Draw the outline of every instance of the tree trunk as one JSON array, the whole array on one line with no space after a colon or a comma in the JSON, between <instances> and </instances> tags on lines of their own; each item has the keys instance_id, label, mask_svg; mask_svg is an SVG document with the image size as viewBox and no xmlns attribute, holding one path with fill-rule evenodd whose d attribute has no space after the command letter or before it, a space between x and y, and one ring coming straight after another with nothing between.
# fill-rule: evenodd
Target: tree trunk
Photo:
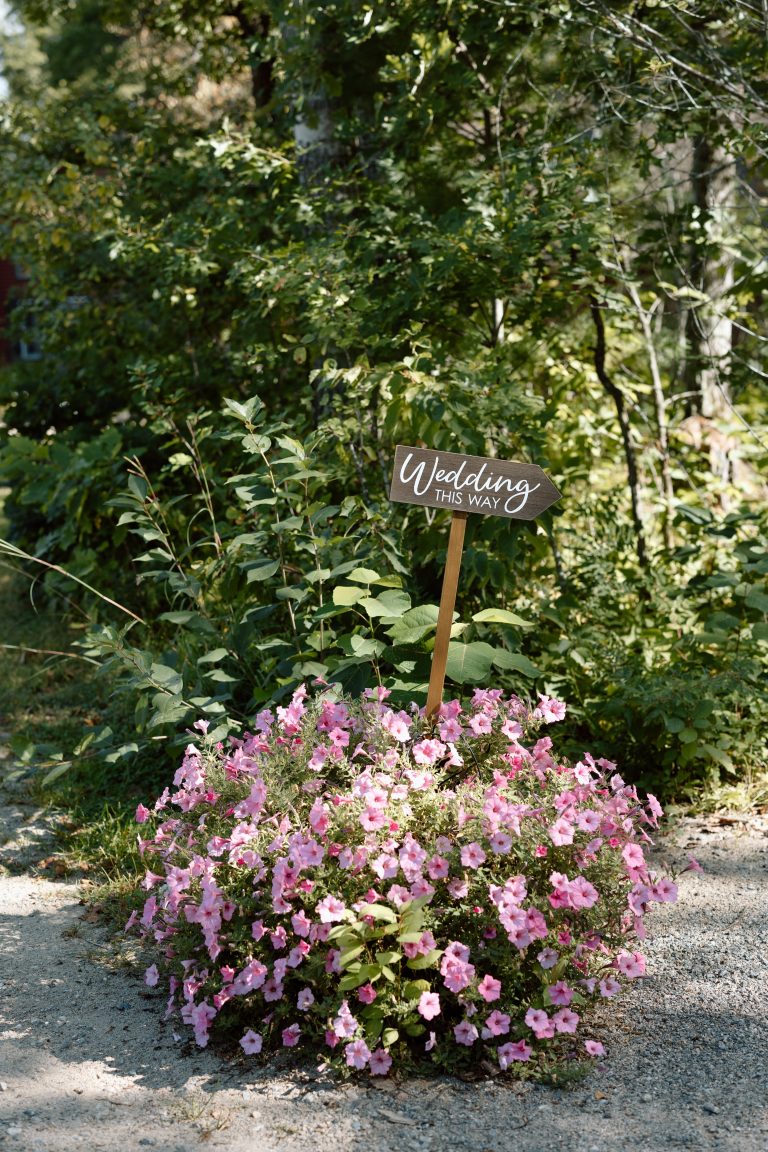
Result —
<instances>
[{"instance_id":1,"label":"tree trunk","mask_svg":"<svg viewBox=\"0 0 768 1152\"><path fill-rule=\"evenodd\" d=\"M594 296L590 296L589 303L596 334L596 341L594 351L594 361L596 373L600 382L613 401L616 409L622 438L630 493L633 525L635 533L636 551L640 567L645 569L648 563L646 544L639 507L639 479L635 454L631 439L630 426L623 395L606 370L605 360L606 354L605 329L600 305Z\"/></svg>"},{"instance_id":2,"label":"tree trunk","mask_svg":"<svg viewBox=\"0 0 768 1152\"><path fill-rule=\"evenodd\" d=\"M728 411L730 399L729 376L733 334L732 324L727 316L728 298L734 283L733 259L720 237L736 191L735 162L703 135L696 137L693 143L691 165L691 184L694 234L689 245L687 287L705 294L710 300L687 308L684 315L685 364L682 376L685 386L687 415L697 413L709 418L716 418Z\"/></svg>"}]
</instances>

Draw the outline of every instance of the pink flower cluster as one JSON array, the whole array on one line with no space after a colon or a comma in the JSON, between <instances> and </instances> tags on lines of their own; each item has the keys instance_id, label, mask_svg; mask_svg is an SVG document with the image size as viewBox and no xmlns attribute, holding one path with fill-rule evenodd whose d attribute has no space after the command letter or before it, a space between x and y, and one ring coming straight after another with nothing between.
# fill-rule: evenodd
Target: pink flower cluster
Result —
<instances>
[{"instance_id":1,"label":"pink flower cluster","mask_svg":"<svg viewBox=\"0 0 768 1152\"><path fill-rule=\"evenodd\" d=\"M623 983L644 975L644 917L651 903L675 900L675 884L650 870L644 853L662 810L652 796L643 802L609 762L586 755L574 766L556 759L551 739L536 730L563 718L565 705L543 696L534 707L496 690L477 690L468 706L450 700L430 722L417 707L391 709L384 688L347 703L328 692L312 700L302 686L286 705L257 715L253 732L225 747L203 739L188 745L173 784L151 808L139 805L140 847L152 861L142 884L149 895L130 920L157 955L144 977L150 987L169 977L169 1013L178 1011L203 1047L219 1018L240 1021L242 1051L249 1055L280 1048L312 1048L340 1066L385 1076L395 1060L425 1058L451 1069L485 1054L502 1068L544 1057L554 1043L599 1056L603 1046L583 1036L589 1001L614 998Z\"/></svg>"}]
</instances>

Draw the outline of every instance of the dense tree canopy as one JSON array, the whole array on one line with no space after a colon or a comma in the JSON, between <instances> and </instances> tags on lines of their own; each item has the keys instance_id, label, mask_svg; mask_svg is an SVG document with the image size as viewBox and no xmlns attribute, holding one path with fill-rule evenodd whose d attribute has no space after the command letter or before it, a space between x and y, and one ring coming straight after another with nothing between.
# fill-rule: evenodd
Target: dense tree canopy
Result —
<instances>
[{"instance_id":1,"label":"dense tree canopy","mask_svg":"<svg viewBox=\"0 0 768 1152\"><path fill-rule=\"evenodd\" d=\"M530 675L574 700L574 741L587 728L646 772L649 740L669 773L759 758L761 678L766 662L765 458L765 255L768 88L766 17L758 4L678 0L369 0L125 4L120 0L18 0L22 31L4 39L10 95L1 117L0 249L30 274L15 311L16 335L34 323L44 356L10 365L0 377L5 426L1 459L15 542L39 556L109 580L145 618L170 609L133 650L169 670L149 678L170 723L194 705L236 715L314 669L363 678L377 660L383 674L420 684L431 631L425 622L371 636L375 615L340 624L331 590L361 561L384 578L399 576L416 607L438 598L445 521L386 501L389 462L396 441L530 460L547 468L565 499L533 528L473 520L462 579L462 619L490 606L518 611L537 627L473 623L456 640L473 667L453 665L457 680ZM137 531L151 547L143 583L125 580ZM220 680L190 689L195 662L219 650ZM219 414L226 399L235 402L244 432ZM135 476L125 496L125 456Z\"/></svg>"}]
</instances>

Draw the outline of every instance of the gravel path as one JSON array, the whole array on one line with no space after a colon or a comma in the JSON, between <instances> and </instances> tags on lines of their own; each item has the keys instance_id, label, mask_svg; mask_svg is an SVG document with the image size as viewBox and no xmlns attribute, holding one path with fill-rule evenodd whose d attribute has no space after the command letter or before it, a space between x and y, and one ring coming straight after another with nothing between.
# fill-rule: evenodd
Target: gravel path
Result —
<instances>
[{"instance_id":1,"label":"gravel path","mask_svg":"<svg viewBox=\"0 0 768 1152\"><path fill-rule=\"evenodd\" d=\"M257 1069L240 1059L231 1064L194 1046L162 1018L162 1002L120 958L74 884L39 879L33 864L51 848L47 818L17 797L0 814L0 1147L33 1152L67 1152L71 1149L186 1150L200 1146L264 1152L351 1151L545 1152L560 1148L575 1152L654 1152L675 1147L761 1152L768 1148L768 962L768 820L684 819L660 846L660 862L681 864L690 850L707 870L682 876L679 904L660 906L652 920L648 975L596 1029L609 1052L603 1063L573 1087L564 1090L497 1080L472 1085L454 1081L361 1082L338 1086L316 1075Z\"/></svg>"}]
</instances>

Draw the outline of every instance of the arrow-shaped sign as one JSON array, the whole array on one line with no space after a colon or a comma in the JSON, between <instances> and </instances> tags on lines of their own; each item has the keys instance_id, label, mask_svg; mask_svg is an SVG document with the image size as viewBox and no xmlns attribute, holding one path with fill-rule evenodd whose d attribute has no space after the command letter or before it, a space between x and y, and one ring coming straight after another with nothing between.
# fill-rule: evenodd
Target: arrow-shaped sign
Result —
<instances>
[{"instance_id":1,"label":"arrow-shaped sign","mask_svg":"<svg viewBox=\"0 0 768 1152\"><path fill-rule=\"evenodd\" d=\"M560 493L539 466L529 464L397 445L389 500L434 507L527 520L535 518L560 498Z\"/></svg>"},{"instance_id":2,"label":"arrow-shaped sign","mask_svg":"<svg viewBox=\"0 0 768 1152\"><path fill-rule=\"evenodd\" d=\"M461 561L466 520L469 513L495 515L524 520L534 519L560 498L560 493L541 468L535 465L397 445L389 500L439 508L449 508L453 511L441 597L426 709L427 717L436 712L441 705L451 627Z\"/></svg>"}]
</instances>

